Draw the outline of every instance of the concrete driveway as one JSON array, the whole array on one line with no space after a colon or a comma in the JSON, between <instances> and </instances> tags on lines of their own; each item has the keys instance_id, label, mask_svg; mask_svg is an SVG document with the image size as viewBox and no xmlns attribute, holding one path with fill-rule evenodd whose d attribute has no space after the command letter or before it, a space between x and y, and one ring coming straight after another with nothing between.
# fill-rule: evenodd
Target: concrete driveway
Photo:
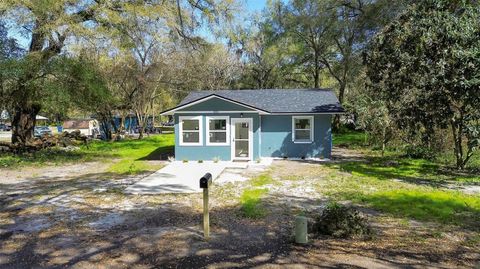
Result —
<instances>
[{"instance_id":1,"label":"concrete driveway","mask_svg":"<svg viewBox=\"0 0 480 269\"><path fill-rule=\"evenodd\" d=\"M192 162L184 163L180 161L176 161L171 163L154 173L146 177L140 181L126 188L125 192L131 194L155 194L178 193L192 193L201 192L199 185L199 179L208 172L212 174L212 179L214 180L227 168L245 168L250 164L245 162L220 162L206 161L202 163Z\"/></svg>"}]
</instances>

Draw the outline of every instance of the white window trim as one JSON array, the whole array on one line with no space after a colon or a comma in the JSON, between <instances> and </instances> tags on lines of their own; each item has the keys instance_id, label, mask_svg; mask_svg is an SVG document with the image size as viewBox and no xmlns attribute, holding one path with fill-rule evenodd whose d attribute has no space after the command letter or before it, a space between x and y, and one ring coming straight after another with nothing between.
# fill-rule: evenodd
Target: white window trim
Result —
<instances>
[{"instance_id":1,"label":"white window trim","mask_svg":"<svg viewBox=\"0 0 480 269\"><path fill-rule=\"evenodd\" d=\"M314 138L314 117L312 116L292 116L292 141L293 143L302 144L308 144L313 142ZM295 120L298 119L309 119L310 121L310 140L296 140L295 135Z\"/></svg>"},{"instance_id":2,"label":"white window trim","mask_svg":"<svg viewBox=\"0 0 480 269\"><path fill-rule=\"evenodd\" d=\"M182 146L203 146L203 117L201 116L179 116L179 145ZM184 142L183 139L183 120L198 120L199 122L199 131L198 129L199 135L199 142L197 143ZM185 130L188 132L192 132L194 130Z\"/></svg>"},{"instance_id":3,"label":"white window trim","mask_svg":"<svg viewBox=\"0 0 480 269\"><path fill-rule=\"evenodd\" d=\"M228 116L207 116L206 119L206 145L209 146L225 146L230 145L230 117ZM220 142L222 143L216 142L210 142L210 132L225 132L222 130L210 130L210 126L209 121L212 120L218 120L216 119L225 120L226 122L226 131L225 129L226 135L226 142Z\"/></svg>"}]
</instances>

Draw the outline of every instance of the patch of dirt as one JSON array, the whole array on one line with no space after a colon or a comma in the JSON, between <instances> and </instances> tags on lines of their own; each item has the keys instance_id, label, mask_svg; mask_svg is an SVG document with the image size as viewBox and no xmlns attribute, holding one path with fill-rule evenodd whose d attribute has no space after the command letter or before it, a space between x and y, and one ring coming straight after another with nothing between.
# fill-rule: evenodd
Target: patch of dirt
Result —
<instances>
[{"instance_id":1,"label":"patch of dirt","mask_svg":"<svg viewBox=\"0 0 480 269\"><path fill-rule=\"evenodd\" d=\"M97 171L104 171L109 164L98 162L82 162L82 163L67 165L39 167L23 167L15 169L0 169L2 175L1 180L1 184L16 184L21 182L25 182L30 184L34 181L49 180L53 180L61 178L70 178L79 176Z\"/></svg>"},{"instance_id":2,"label":"patch of dirt","mask_svg":"<svg viewBox=\"0 0 480 269\"><path fill-rule=\"evenodd\" d=\"M365 161L366 159L364 155L360 150L357 150L339 147L334 147L332 150L332 162L336 163L340 162L344 162Z\"/></svg>"},{"instance_id":3,"label":"patch of dirt","mask_svg":"<svg viewBox=\"0 0 480 269\"><path fill-rule=\"evenodd\" d=\"M122 190L146 175L120 176L106 172L107 165L100 163L86 163L69 166L40 168L26 168L20 171L10 171L6 180L0 186L0 268L60 267L83 268L99 267L132 268L203 268L258 267L268 268L287 267L291 268L318 267L360 268L437 267L471 267L479 262L480 235L457 228L417 222L408 222L386 216L369 209L362 210L373 222L376 235L372 240L341 240L325 238L312 238L311 243L305 246L293 245L293 217L298 214L312 215L319 212L328 200L316 190L323 181L342 173L343 177L350 175L328 167L319 162L277 161L267 171L273 176L274 183L261 187L268 189L268 194L261 201L267 210L267 215L260 219L249 219L242 217L238 201L242 192L248 185L247 179L266 172L262 169L233 170L222 180L213 185L210 198L211 212L211 239L204 240L202 230L202 194L126 195ZM355 152L345 152L350 160L363 158Z\"/></svg>"},{"instance_id":4,"label":"patch of dirt","mask_svg":"<svg viewBox=\"0 0 480 269\"><path fill-rule=\"evenodd\" d=\"M461 191L467 194L480 194L480 186L478 185L467 185L467 184L460 187Z\"/></svg>"}]
</instances>

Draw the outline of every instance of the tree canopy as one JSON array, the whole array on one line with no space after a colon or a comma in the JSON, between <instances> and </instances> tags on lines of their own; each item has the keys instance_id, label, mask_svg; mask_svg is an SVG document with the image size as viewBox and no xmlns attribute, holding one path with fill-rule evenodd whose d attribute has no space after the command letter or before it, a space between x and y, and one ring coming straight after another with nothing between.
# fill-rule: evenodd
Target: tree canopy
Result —
<instances>
[{"instance_id":1,"label":"tree canopy","mask_svg":"<svg viewBox=\"0 0 480 269\"><path fill-rule=\"evenodd\" d=\"M25 53L25 57L17 62L5 61L3 69L13 66L14 72L7 71L3 73L2 98L12 113L12 121L13 129L12 142L25 144L32 139L36 116L51 100L56 98L64 100L73 99L69 94L74 91L59 87L52 91L45 84L56 80L52 85L60 86L62 77L71 83L70 78L57 73L58 69L52 67L68 55L69 49L86 44L103 42L111 46L106 53L111 56L126 51L132 51L134 61L138 67L134 70L140 73L140 79L137 75L136 95L148 98L149 94L142 78L152 65L151 53L160 39L180 39L192 46L198 43L192 35L202 21L217 22L229 16L229 1L214 2L206 1L127 1L123 2L113 1L72 1L68 0L54 1L17 1L7 0L0 3L0 13L5 21L10 21L30 39L30 45ZM71 61L63 61L64 65ZM146 109L141 109L143 114ZM99 89L95 87L87 89ZM137 104L141 102L139 97Z\"/></svg>"},{"instance_id":2,"label":"tree canopy","mask_svg":"<svg viewBox=\"0 0 480 269\"><path fill-rule=\"evenodd\" d=\"M182 0L123 1L103 0L87 1L53 0L6 0L0 3L0 109L7 109L12 117L13 133L12 142L25 144L32 140L35 115L40 112L59 120L75 114L92 115L101 120L106 131L118 134L125 132L125 119L133 115L137 120L141 138L151 119L159 121L159 112L174 105L192 90L290 88L330 88L336 91L340 102L349 112L354 125L372 135L373 140L385 150L387 142L399 140L436 151L439 135L452 141L458 168L464 168L479 145L478 84L479 46L479 8L477 2L468 0L448 1L444 0L400 1L378 0L309 0L269 1L263 11L245 16L239 12L243 2L239 0L198 1ZM21 48L11 32L28 39L28 46ZM340 116L335 116L334 129L339 130L341 126ZM114 117L120 117L120 125L112 123Z\"/></svg>"},{"instance_id":3,"label":"tree canopy","mask_svg":"<svg viewBox=\"0 0 480 269\"><path fill-rule=\"evenodd\" d=\"M480 136L479 122L480 118L480 74L478 70L480 63L480 16L480 7L476 1L425 0L413 5L396 20L383 30L372 42L366 58L367 71L373 96L385 102L396 124L401 128L408 128L413 132L424 130L427 136L432 133L435 127L443 129L450 127L454 138L454 150L457 161L457 167L463 168L471 157L474 150L478 148Z\"/></svg>"}]
</instances>

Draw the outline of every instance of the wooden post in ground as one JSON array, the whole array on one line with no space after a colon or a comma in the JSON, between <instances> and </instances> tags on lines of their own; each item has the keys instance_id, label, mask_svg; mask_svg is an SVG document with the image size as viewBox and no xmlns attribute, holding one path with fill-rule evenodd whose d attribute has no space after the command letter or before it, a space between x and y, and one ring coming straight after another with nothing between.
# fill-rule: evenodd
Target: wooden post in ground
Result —
<instances>
[{"instance_id":1,"label":"wooden post in ground","mask_svg":"<svg viewBox=\"0 0 480 269\"><path fill-rule=\"evenodd\" d=\"M205 239L208 239L210 235L209 218L209 192L208 188L204 188L203 191L203 223L204 235Z\"/></svg>"},{"instance_id":2,"label":"wooden post in ground","mask_svg":"<svg viewBox=\"0 0 480 269\"><path fill-rule=\"evenodd\" d=\"M201 179L200 177L200 186L203 190L203 221L204 239L208 239L210 235L209 218L209 190L208 190L212 182L212 176L210 173L206 173Z\"/></svg>"}]
</instances>

